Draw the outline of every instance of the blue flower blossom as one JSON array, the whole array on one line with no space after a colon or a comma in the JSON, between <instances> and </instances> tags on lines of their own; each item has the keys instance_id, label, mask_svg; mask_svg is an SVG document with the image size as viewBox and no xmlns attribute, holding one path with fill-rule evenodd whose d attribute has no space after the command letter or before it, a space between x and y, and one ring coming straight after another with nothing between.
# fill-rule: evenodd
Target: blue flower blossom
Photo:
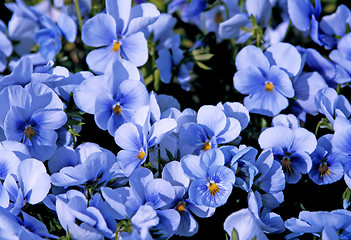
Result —
<instances>
[{"instance_id":1,"label":"blue flower blossom","mask_svg":"<svg viewBox=\"0 0 351 240\"><path fill-rule=\"evenodd\" d=\"M263 53L261 49L253 46L248 46L242 49L238 54L235 63L238 71L234 76L234 86L240 93L250 95L244 98L244 104L250 112L271 116L275 116L282 110L288 106L288 98L292 98L295 94L290 77L295 75L299 72L301 65L301 56L292 45L285 43L279 43L270 47Z\"/></svg>"},{"instance_id":2,"label":"blue flower blossom","mask_svg":"<svg viewBox=\"0 0 351 240\"><path fill-rule=\"evenodd\" d=\"M330 134L325 135L318 139L316 150L311 154L312 164L312 168L308 174L312 181L319 185L329 184L337 181L342 178L344 174L344 170L338 155L334 151L333 153L332 145L331 141L333 136Z\"/></svg>"},{"instance_id":3,"label":"blue flower blossom","mask_svg":"<svg viewBox=\"0 0 351 240\"><path fill-rule=\"evenodd\" d=\"M236 139L239 135L241 128L239 121L234 118L230 117L226 117L225 113L218 107L214 106L206 105L200 108L197 115L197 123L192 122L184 124L181 129L179 133L180 139L194 148L193 153L196 154L206 151L212 148L217 148L219 144L227 143Z\"/></svg>"},{"instance_id":4,"label":"blue flower blossom","mask_svg":"<svg viewBox=\"0 0 351 240\"><path fill-rule=\"evenodd\" d=\"M56 130L63 126L66 123L67 117L63 110L63 105L61 101L55 93L45 85L37 83L30 83L23 88L20 86L11 86L6 88L1 91L0 96L1 99L7 99L3 101L4 106L1 112L3 114L0 119L2 120L0 126L4 128L6 139L21 142L27 145L32 156L43 161L47 160L52 155L56 149L56 145L57 135Z\"/></svg>"},{"instance_id":5,"label":"blue flower blossom","mask_svg":"<svg viewBox=\"0 0 351 240\"><path fill-rule=\"evenodd\" d=\"M297 183L301 177L301 173L305 174L309 172L312 166L312 163L310 155L316 148L317 142L315 135L303 128L298 128L291 130L290 128L282 126L275 126L277 127L272 127L265 130L261 133L258 140L261 148L264 149L272 148L273 155L275 160L280 162L285 175L286 183Z\"/></svg>"},{"instance_id":6,"label":"blue flower blossom","mask_svg":"<svg viewBox=\"0 0 351 240\"><path fill-rule=\"evenodd\" d=\"M101 47L90 52L87 56L86 60L90 68L95 72L100 74L111 70L114 61L118 60L122 57L137 66L144 65L148 58L147 42L142 31L149 25L155 22L160 14L155 5L148 3L144 3L131 7L131 0L120 0L116 1L110 0L106 0L106 13L101 13L88 20L84 25L82 29L82 40L86 45L94 47Z\"/></svg>"},{"instance_id":7,"label":"blue flower blossom","mask_svg":"<svg viewBox=\"0 0 351 240\"><path fill-rule=\"evenodd\" d=\"M94 115L97 126L103 130L107 130L113 137L118 127L127 122L133 122L144 126L149 110L149 103L150 99L146 87L140 80L140 76L139 72L135 66L126 60L122 60L114 63L114 67L112 73L99 76L94 76L83 81L79 86L74 89L74 100L77 106L83 111Z\"/></svg>"},{"instance_id":8,"label":"blue flower blossom","mask_svg":"<svg viewBox=\"0 0 351 240\"><path fill-rule=\"evenodd\" d=\"M218 149L212 149L205 152L200 156L192 155L187 155L181 159L181 164L185 173L192 181L189 188L189 197L192 202L199 205L204 205L210 207L218 207L226 203L227 200L232 191L232 186L235 181L235 176L232 170L224 166L224 154Z\"/></svg>"},{"instance_id":9,"label":"blue flower blossom","mask_svg":"<svg viewBox=\"0 0 351 240\"><path fill-rule=\"evenodd\" d=\"M153 124L149 130L138 125L135 125L131 123L126 123L117 129L115 136L115 141L123 150L119 151L117 155L117 159L122 169L128 177L136 168L138 168L145 162L149 152L149 148L153 147L161 142L163 138L173 130L176 126L176 121L170 118L166 118L158 121Z\"/></svg>"},{"instance_id":10,"label":"blue flower blossom","mask_svg":"<svg viewBox=\"0 0 351 240\"><path fill-rule=\"evenodd\" d=\"M350 231L337 232L342 229L350 228L351 220L351 215L349 211L343 210L335 210L330 212L323 211L315 212L303 211L299 213L299 218L291 218L285 221L285 225L292 233L286 236L287 239L292 239L301 235L305 233L311 233L319 237L323 236L322 239L349 239L350 235Z\"/></svg>"}]
</instances>

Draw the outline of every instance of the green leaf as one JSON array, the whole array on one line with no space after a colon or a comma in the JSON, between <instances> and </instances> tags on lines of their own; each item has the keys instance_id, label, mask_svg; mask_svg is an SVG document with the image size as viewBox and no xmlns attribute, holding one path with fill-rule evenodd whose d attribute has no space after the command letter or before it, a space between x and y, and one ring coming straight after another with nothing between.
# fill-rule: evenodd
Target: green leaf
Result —
<instances>
[{"instance_id":1,"label":"green leaf","mask_svg":"<svg viewBox=\"0 0 351 240\"><path fill-rule=\"evenodd\" d=\"M239 236L238 233L234 227L231 234L231 239L234 240L239 240Z\"/></svg>"},{"instance_id":2,"label":"green leaf","mask_svg":"<svg viewBox=\"0 0 351 240\"><path fill-rule=\"evenodd\" d=\"M205 70L212 70L212 68L206 65L201 62L198 62L197 60L196 64L201 68Z\"/></svg>"},{"instance_id":3,"label":"green leaf","mask_svg":"<svg viewBox=\"0 0 351 240\"><path fill-rule=\"evenodd\" d=\"M170 161L174 161L174 157L173 156L168 150L169 149L165 149L168 157Z\"/></svg>"},{"instance_id":4,"label":"green leaf","mask_svg":"<svg viewBox=\"0 0 351 240\"><path fill-rule=\"evenodd\" d=\"M70 129L69 127L68 132L75 136L81 136L79 134L75 132L71 127Z\"/></svg>"}]
</instances>

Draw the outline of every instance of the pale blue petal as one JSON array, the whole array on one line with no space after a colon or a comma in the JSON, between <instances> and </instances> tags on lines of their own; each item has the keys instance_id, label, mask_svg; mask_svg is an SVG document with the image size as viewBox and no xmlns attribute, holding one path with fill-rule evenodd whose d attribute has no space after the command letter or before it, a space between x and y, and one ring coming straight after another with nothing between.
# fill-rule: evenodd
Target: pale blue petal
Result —
<instances>
[{"instance_id":1,"label":"pale blue petal","mask_svg":"<svg viewBox=\"0 0 351 240\"><path fill-rule=\"evenodd\" d=\"M67 40L68 41L72 43L75 41L77 33L77 26L73 19L66 14L62 12L58 18L57 24L64 36ZM104 36L106 36L105 34Z\"/></svg>"},{"instance_id":2,"label":"pale blue petal","mask_svg":"<svg viewBox=\"0 0 351 240\"><path fill-rule=\"evenodd\" d=\"M296 100L303 109L308 113L313 115L317 115L318 114L318 110L315 103L315 97L318 91L324 88L327 88L328 86L322 76L316 72L311 72L313 73L303 73L294 81L295 97L298 99Z\"/></svg>"},{"instance_id":3,"label":"pale blue petal","mask_svg":"<svg viewBox=\"0 0 351 240\"><path fill-rule=\"evenodd\" d=\"M213 132L214 136L218 136L225 129L227 121L226 122L226 117L223 111L217 107L209 105L205 105L200 108L197 115L197 123L201 125L205 126L211 130Z\"/></svg>"},{"instance_id":4,"label":"pale blue petal","mask_svg":"<svg viewBox=\"0 0 351 240\"><path fill-rule=\"evenodd\" d=\"M294 135L294 139L290 149L292 151L304 151L309 154L311 154L315 149L317 145L317 143L316 136L311 132L310 132L304 128L297 128L293 130L292 131Z\"/></svg>"},{"instance_id":5,"label":"pale blue petal","mask_svg":"<svg viewBox=\"0 0 351 240\"><path fill-rule=\"evenodd\" d=\"M241 126L241 130L245 129L247 126L250 120L250 118L249 111L244 106L244 105L238 102L225 102L223 105L223 110L227 117L234 118L239 121L239 122Z\"/></svg>"},{"instance_id":6,"label":"pale blue petal","mask_svg":"<svg viewBox=\"0 0 351 240\"><path fill-rule=\"evenodd\" d=\"M266 84L264 83L268 80L262 75L262 73L257 67L253 66L248 66L247 69L242 70L235 73L233 80L234 82L234 86L236 90L243 94L249 94L251 95L261 91L264 91L265 89ZM267 72L267 74L269 69L268 67Z\"/></svg>"},{"instance_id":7,"label":"pale blue petal","mask_svg":"<svg viewBox=\"0 0 351 240\"><path fill-rule=\"evenodd\" d=\"M107 0L106 3L106 12L113 17L116 23L115 32L116 32L120 35L123 35L128 26L130 16L131 8L131 0Z\"/></svg>"},{"instance_id":8,"label":"pale blue petal","mask_svg":"<svg viewBox=\"0 0 351 240\"><path fill-rule=\"evenodd\" d=\"M270 64L267 58L260 48L250 45L251 46L247 46L240 51L237 55L235 62L238 71L240 71L248 68L249 67L257 68L261 71L264 72L268 72L269 68L270 68Z\"/></svg>"},{"instance_id":9,"label":"pale blue petal","mask_svg":"<svg viewBox=\"0 0 351 240\"><path fill-rule=\"evenodd\" d=\"M162 179L164 179L169 182L174 186L181 186L187 188L188 188L189 184L190 184L190 180L185 174L181 166L181 163L177 161L174 161L170 162L163 168L162 173Z\"/></svg>"},{"instance_id":10,"label":"pale blue petal","mask_svg":"<svg viewBox=\"0 0 351 240\"><path fill-rule=\"evenodd\" d=\"M38 126L41 131L41 129L50 130L56 130L63 126L66 122L67 120L67 116L65 112L61 110L51 109L40 109L32 114L31 119L30 121L34 121Z\"/></svg>"},{"instance_id":11,"label":"pale blue petal","mask_svg":"<svg viewBox=\"0 0 351 240\"><path fill-rule=\"evenodd\" d=\"M154 179L153 176L152 172L148 169L144 168L138 168L130 175L129 179L129 183L132 189L135 196L135 197L139 203L144 204L145 202L145 197L144 190L147 183Z\"/></svg>"},{"instance_id":12,"label":"pale blue petal","mask_svg":"<svg viewBox=\"0 0 351 240\"><path fill-rule=\"evenodd\" d=\"M111 72L113 65L114 61L117 61L120 57L119 52L121 51L117 52L113 51L112 46L113 48L113 44L108 45L108 46L96 49L90 52L87 56L86 61L90 69L94 72L98 74L108 73Z\"/></svg>"},{"instance_id":13,"label":"pale blue petal","mask_svg":"<svg viewBox=\"0 0 351 240\"><path fill-rule=\"evenodd\" d=\"M239 38L239 37L241 33L240 28L244 27L250 23L250 21L249 16L245 13L238 13L229 19L219 24L219 36L224 39Z\"/></svg>"},{"instance_id":14,"label":"pale blue petal","mask_svg":"<svg viewBox=\"0 0 351 240\"><path fill-rule=\"evenodd\" d=\"M344 5L342 4L337 8L335 13L328 15L324 16L321 20L320 23L320 27L323 32L329 35L334 35L341 36L345 35L346 25L347 24L345 20L349 18L351 14L350 10Z\"/></svg>"},{"instance_id":15,"label":"pale blue petal","mask_svg":"<svg viewBox=\"0 0 351 240\"><path fill-rule=\"evenodd\" d=\"M113 41L117 40L116 29L116 23L114 19L109 14L100 13L95 16L87 21L84 25L82 29L82 39L85 44L89 46L96 47L107 46L113 43Z\"/></svg>"},{"instance_id":16,"label":"pale blue petal","mask_svg":"<svg viewBox=\"0 0 351 240\"><path fill-rule=\"evenodd\" d=\"M166 180L157 178L158 179L153 179L146 184L144 192L145 194L145 198L146 202L152 202L154 206L155 209L160 209L169 207L170 204L174 202L175 197L175 193L174 189L171 184L167 181Z\"/></svg>"},{"instance_id":17,"label":"pale blue petal","mask_svg":"<svg viewBox=\"0 0 351 240\"><path fill-rule=\"evenodd\" d=\"M140 151L140 150L143 146L143 138L142 133L140 128L139 131L137 126L131 123L126 123L124 124L118 128L115 134L115 141L122 149L130 151Z\"/></svg>"},{"instance_id":18,"label":"pale blue petal","mask_svg":"<svg viewBox=\"0 0 351 240\"><path fill-rule=\"evenodd\" d=\"M172 76L172 58L170 53L168 49L162 49L158 51L158 53L159 57L156 60L156 65L160 72L161 81L167 84L170 83Z\"/></svg>"},{"instance_id":19,"label":"pale blue petal","mask_svg":"<svg viewBox=\"0 0 351 240\"><path fill-rule=\"evenodd\" d=\"M22 161L18 168L17 172L17 176L19 180L19 184L24 194L24 198L31 204L36 204L42 201L46 196L50 190L51 186L50 176L46 173L46 169L43 163L35 159L27 159Z\"/></svg>"},{"instance_id":20,"label":"pale blue petal","mask_svg":"<svg viewBox=\"0 0 351 240\"><path fill-rule=\"evenodd\" d=\"M125 37L121 42L121 54L123 58L129 61L135 65L137 67L141 66L145 64L148 58L148 51L147 42L142 32L138 32L133 34L132 34Z\"/></svg>"},{"instance_id":21,"label":"pale blue petal","mask_svg":"<svg viewBox=\"0 0 351 240\"><path fill-rule=\"evenodd\" d=\"M293 0L289 0L287 1L288 5L288 10L290 18L294 26L301 31L306 31L310 29L310 18L312 14L312 7L311 3L307 0L303 0L297 1Z\"/></svg>"},{"instance_id":22,"label":"pale blue petal","mask_svg":"<svg viewBox=\"0 0 351 240\"><path fill-rule=\"evenodd\" d=\"M252 239L256 238L262 240L268 240L268 239L261 229L261 228L258 223L253 214L247 209L242 209L240 210L235 212L229 215L226 219L224 223L224 229L228 234L230 237L234 229L237 233L238 235L238 239Z\"/></svg>"},{"instance_id":23,"label":"pale blue petal","mask_svg":"<svg viewBox=\"0 0 351 240\"><path fill-rule=\"evenodd\" d=\"M283 110L288 107L289 102L287 98L278 92L273 90L273 92L266 91L258 92L251 96L250 94L249 96L244 98L244 103L245 107L247 107L250 112L257 113L264 115L270 116L274 116L278 114Z\"/></svg>"},{"instance_id":24,"label":"pale blue petal","mask_svg":"<svg viewBox=\"0 0 351 240\"><path fill-rule=\"evenodd\" d=\"M189 154L183 157L180 162L185 174L190 178L193 179L202 179L206 178L207 174L207 170L208 170L207 166L203 166L203 165L199 156Z\"/></svg>"},{"instance_id":25,"label":"pale blue petal","mask_svg":"<svg viewBox=\"0 0 351 240\"><path fill-rule=\"evenodd\" d=\"M51 174L58 172L64 167L70 166L74 166L78 164L78 158L76 153L73 148L65 146L65 147L58 148L48 161L48 167L50 171Z\"/></svg>"},{"instance_id":26,"label":"pale blue petal","mask_svg":"<svg viewBox=\"0 0 351 240\"><path fill-rule=\"evenodd\" d=\"M294 91L294 87L293 89L292 83L287 74L276 66L272 66L270 70L269 69L268 77L269 81L271 81L273 85L273 87L283 95L286 97L290 98L294 97L295 92Z\"/></svg>"},{"instance_id":27,"label":"pale blue petal","mask_svg":"<svg viewBox=\"0 0 351 240\"><path fill-rule=\"evenodd\" d=\"M125 204L125 203L130 196L131 198L131 189L127 187L123 187L115 189L107 188L108 187L104 187L102 188L101 189L102 195L107 203L115 210L118 215L115 217L118 219L124 219L127 215L129 218L132 214L128 208Z\"/></svg>"},{"instance_id":28,"label":"pale blue petal","mask_svg":"<svg viewBox=\"0 0 351 240\"><path fill-rule=\"evenodd\" d=\"M294 76L298 74L300 70L301 66L301 57L299 53L294 46L288 43L281 43L283 42L275 44L274 45L270 47L265 51L265 55L269 61L271 65L276 65L280 68L285 70L290 76Z\"/></svg>"},{"instance_id":29,"label":"pale blue petal","mask_svg":"<svg viewBox=\"0 0 351 240\"><path fill-rule=\"evenodd\" d=\"M233 118L228 118L226 119L227 121L226 126L223 130L217 137L217 143L220 144L227 143L232 141L236 139L239 135L241 131L241 127L239 121Z\"/></svg>"},{"instance_id":30,"label":"pale blue petal","mask_svg":"<svg viewBox=\"0 0 351 240\"><path fill-rule=\"evenodd\" d=\"M131 9L129 26L127 30L126 35L129 35L137 32L142 31L149 25L153 23L157 20L160 15L160 13L154 4L150 3L141 3L143 4L136 5Z\"/></svg>"},{"instance_id":31,"label":"pale blue petal","mask_svg":"<svg viewBox=\"0 0 351 240\"><path fill-rule=\"evenodd\" d=\"M166 118L158 121L153 124L149 132L148 139L148 147L151 147L156 145L160 143L165 135L169 134L177 125L176 120L170 118Z\"/></svg>"},{"instance_id":32,"label":"pale blue petal","mask_svg":"<svg viewBox=\"0 0 351 240\"><path fill-rule=\"evenodd\" d=\"M247 12L251 17L252 14L255 18L258 24L263 27L266 25L271 15L272 9L272 7L269 0L247 0L245 3L246 8Z\"/></svg>"},{"instance_id":33,"label":"pale blue petal","mask_svg":"<svg viewBox=\"0 0 351 240\"><path fill-rule=\"evenodd\" d=\"M176 210L172 209L167 209L163 210L157 210L157 213L160 220L159 224L156 227L156 229L160 229L160 233L164 234L162 235L168 238L172 236L174 234L178 227L180 222L180 215Z\"/></svg>"},{"instance_id":34,"label":"pale blue petal","mask_svg":"<svg viewBox=\"0 0 351 240\"><path fill-rule=\"evenodd\" d=\"M270 148L274 146L280 146L289 149L292 144L294 140L294 136L293 133L290 128L282 126L278 126L274 127L268 128L261 133L258 139L259 144L262 149L265 149Z\"/></svg>"},{"instance_id":35,"label":"pale blue petal","mask_svg":"<svg viewBox=\"0 0 351 240\"><path fill-rule=\"evenodd\" d=\"M126 150L120 150L117 154L117 160L123 172L128 176L130 176L134 170L138 168L145 162L146 158L147 155L145 155L143 159L139 159L138 156L138 155L140 151Z\"/></svg>"},{"instance_id":36,"label":"pale blue petal","mask_svg":"<svg viewBox=\"0 0 351 240\"><path fill-rule=\"evenodd\" d=\"M92 114L96 113L95 112L95 103L97 96L101 96L102 93L106 91L104 82L106 82L107 75L104 75L100 76L95 76L87 79L83 81L80 85L75 88L73 96L74 97L74 101L79 108L85 112Z\"/></svg>"}]
</instances>

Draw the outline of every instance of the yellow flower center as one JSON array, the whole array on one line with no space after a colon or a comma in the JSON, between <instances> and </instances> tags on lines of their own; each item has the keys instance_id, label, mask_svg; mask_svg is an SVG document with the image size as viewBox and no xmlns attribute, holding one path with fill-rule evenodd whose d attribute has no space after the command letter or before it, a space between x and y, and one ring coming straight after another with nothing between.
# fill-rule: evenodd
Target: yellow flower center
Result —
<instances>
[{"instance_id":1,"label":"yellow flower center","mask_svg":"<svg viewBox=\"0 0 351 240\"><path fill-rule=\"evenodd\" d=\"M144 157L146 153L142 150L141 149L137 157L139 160L142 160Z\"/></svg>"},{"instance_id":2,"label":"yellow flower center","mask_svg":"<svg viewBox=\"0 0 351 240\"><path fill-rule=\"evenodd\" d=\"M272 92L273 90L273 84L270 82L268 81L266 82L265 91L268 91Z\"/></svg>"},{"instance_id":3,"label":"yellow flower center","mask_svg":"<svg viewBox=\"0 0 351 240\"><path fill-rule=\"evenodd\" d=\"M202 150L205 151L212 149L211 148L210 142L208 141L204 143L202 147Z\"/></svg>"},{"instance_id":4,"label":"yellow flower center","mask_svg":"<svg viewBox=\"0 0 351 240\"><path fill-rule=\"evenodd\" d=\"M120 48L120 44L117 40L116 42L114 42L112 49L113 51L118 52Z\"/></svg>"},{"instance_id":5,"label":"yellow flower center","mask_svg":"<svg viewBox=\"0 0 351 240\"><path fill-rule=\"evenodd\" d=\"M113 111L115 115L120 114L122 111L121 107L117 104L115 104L114 108L113 106Z\"/></svg>"},{"instance_id":6,"label":"yellow flower center","mask_svg":"<svg viewBox=\"0 0 351 240\"><path fill-rule=\"evenodd\" d=\"M209 190L212 196L213 196L217 193L219 192L219 188L217 184L214 182L210 182L209 186L208 187Z\"/></svg>"},{"instance_id":7,"label":"yellow flower center","mask_svg":"<svg viewBox=\"0 0 351 240\"><path fill-rule=\"evenodd\" d=\"M36 132L35 131L32 127L33 126L27 126L24 131L25 137L29 139L29 141L32 137L36 136Z\"/></svg>"},{"instance_id":8,"label":"yellow flower center","mask_svg":"<svg viewBox=\"0 0 351 240\"><path fill-rule=\"evenodd\" d=\"M186 207L184 202L182 201L183 202L178 202L176 208L177 211L181 214L183 214L185 211Z\"/></svg>"},{"instance_id":9,"label":"yellow flower center","mask_svg":"<svg viewBox=\"0 0 351 240\"><path fill-rule=\"evenodd\" d=\"M214 21L218 24L224 21L224 20L223 16L221 12L217 12L214 17Z\"/></svg>"}]
</instances>

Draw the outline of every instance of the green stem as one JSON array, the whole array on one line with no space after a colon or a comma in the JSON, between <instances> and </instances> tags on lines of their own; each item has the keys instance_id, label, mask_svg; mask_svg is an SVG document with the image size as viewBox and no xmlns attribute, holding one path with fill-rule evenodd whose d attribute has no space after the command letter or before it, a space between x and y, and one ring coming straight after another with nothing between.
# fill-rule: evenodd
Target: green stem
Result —
<instances>
[{"instance_id":1,"label":"green stem","mask_svg":"<svg viewBox=\"0 0 351 240\"><path fill-rule=\"evenodd\" d=\"M319 128L320 128L323 123L323 122L324 121L320 120L317 125L315 131L315 136L317 136Z\"/></svg>"},{"instance_id":2,"label":"green stem","mask_svg":"<svg viewBox=\"0 0 351 240\"><path fill-rule=\"evenodd\" d=\"M82 18L81 14L78 0L74 0L76 10L79 23L79 28L81 32L83 24L82 22Z\"/></svg>"}]
</instances>

